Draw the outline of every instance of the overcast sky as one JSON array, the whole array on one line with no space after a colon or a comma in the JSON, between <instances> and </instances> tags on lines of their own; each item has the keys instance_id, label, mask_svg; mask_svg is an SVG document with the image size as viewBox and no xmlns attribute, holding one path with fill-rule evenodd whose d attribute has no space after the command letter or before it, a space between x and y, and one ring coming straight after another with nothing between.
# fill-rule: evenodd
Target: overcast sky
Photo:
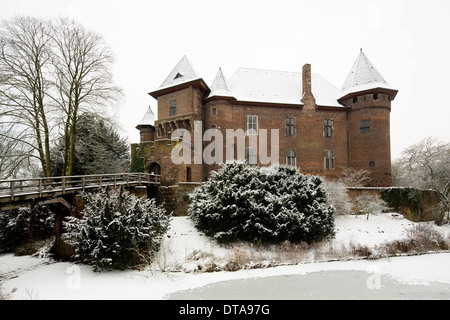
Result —
<instances>
[{"instance_id":1,"label":"overcast sky","mask_svg":"<svg viewBox=\"0 0 450 320\"><path fill-rule=\"evenodd\" d=\"M259 1L239 0L206 1L188 0L183 1L157 0L1 0L0 19L7 19L17 15L28 15L48 17L71 16L87 27L103 35L115 53L116 61L114 69L115 81L125 91L125 98L118 112L118 117L123 129L123 134L129 137L130 142L139 142L139 135L135 128L150 104L156 115L156 100L147 94L158 88L185 53L201 77L210 85L220 66L228 79L240 67L247 67L299 72L305 63L311 63L313 73L319 73L340 89L361 48L391 86L400 90L392 105L391 120L391 147L394 160L404 148L428 136L435 136L450 143L450 18L450 0L430 0L426 1L406 0L369 1L361 0Z\"/></svg>"}]
</instances>

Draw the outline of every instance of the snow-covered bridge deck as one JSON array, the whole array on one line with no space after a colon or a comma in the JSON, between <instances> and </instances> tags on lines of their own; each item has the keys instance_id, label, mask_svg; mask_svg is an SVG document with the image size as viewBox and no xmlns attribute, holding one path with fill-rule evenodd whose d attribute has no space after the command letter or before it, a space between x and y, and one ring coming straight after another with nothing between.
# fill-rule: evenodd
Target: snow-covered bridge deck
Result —
<instances>
[{"instance_id":1,"label":"snow-covered bridge deck","mask_svg":"<svg viewBox=\"0 0 450 320\"><path fill-rule=\"evenodd\" d=\"M36 201L52 198L67 194L81 193L87 191L95 191L96 189L108 186L114 187L123 186L130 187L137 186L160 185L160 175L141 173L120 173L116 174L87 175L79 176L50 177L25 179L0 180L0 210L10 208L21 202Z\"/></svg>"}]
</instances>

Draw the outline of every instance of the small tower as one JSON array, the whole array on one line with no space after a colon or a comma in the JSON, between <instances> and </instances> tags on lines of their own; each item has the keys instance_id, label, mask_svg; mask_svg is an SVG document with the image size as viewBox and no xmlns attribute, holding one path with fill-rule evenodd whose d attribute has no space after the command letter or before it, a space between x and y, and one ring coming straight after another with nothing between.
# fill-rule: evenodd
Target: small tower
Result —
<instances>
[{"instance_id":1,"label":"small tower","mask_svg":"<svg viewBox=\"0 0 450 320\"><path fill-rule=\"evenodd\" d=\"M155 117L152 111L150 105L149 107L142 119L136 127L140 132L140 141L141 143L151 141L155 140L154 139L155 128L154 125Z\"/></svg>"},{"instance_id":2,"label":"small tower","mask_svg":"<svg viewBox=\"0 0 450 320\"><path fill-rule=\"evenodd\" d=\"M392 88L364 54L362 49L343 85L339 102L349 107L347 119L348 123L348 166L351 168L368 170L372 176L368 186L384 187L392 186L391 169L390 130L390 120L391 102L395 97L398 91Z\"/></svg>"}]
</instances>

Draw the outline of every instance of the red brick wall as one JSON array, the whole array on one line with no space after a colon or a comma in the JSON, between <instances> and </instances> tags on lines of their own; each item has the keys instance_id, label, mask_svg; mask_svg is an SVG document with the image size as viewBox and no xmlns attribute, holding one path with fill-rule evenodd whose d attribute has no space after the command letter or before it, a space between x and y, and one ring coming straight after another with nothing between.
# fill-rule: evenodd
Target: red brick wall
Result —
<instances>
[{"instance_id":1,"label":"red brick wall","mask_svg":"<svg viewBox=\"0 0 450 320\"><path fill-rule=\"evenodd\" d=\"M368 186L377 186L382 187L391 186L392 182L391 175L390 134L390 109L391 105L389 98L386 94L378 94L378 100L373 100L373 94L368 94L357 97L357 102L353 102L353 97L345 102L352 108L348 113L349 129L349 166L353 168L364 169L371 172L371 181ZM363 120L371 120L370 133L362 134L359 131L359 122ZM369 167L369 161L374 161L374 167Z\"/></svg>"},{"instance_id":2,"label":"red brick wall","mask_svg":"<svg viewBox=\"0 0 450 320\"><path fill-rule=\"evenodd\" d=\"M191 87L183 89L164 95L158 97L158 120L163 120L170 117L169 109L170 101L177 100L177 112L176 116L197 112L197 113L201 112L202 100L203 96L199 89L191 86Z\"/></svg>"},{"instance_id":3,"label":"red brick wall","mask_svg":"<svg viewBox=\"0 0 450 320\"><path fill-rule=\"evenodd\" d=\"M148 126L142 126L139 128L140 134L140 142L142 142L153 141L155 138L155 130L154 126L150 126L150 125Z\"/></svg>"},{"instance_id":4,"label":"red brick wall","mask_svg":"<svg viewBox=\"0 0 450 320\"><path fill-rule=\"evenodd\" d=\"M324 175L334 177L339 173L339 168L347 166L347 148L346 115L345 111L315 109L315 107L306 108L301 106L267 106L238 104L221 100L207 103L205 109L205 129L210 128L214 124L221 130L223 137L226 138L226 129L242 129L246 132L247 116L255 114L258 118L258 130L267 129L267 142L271 142L271 129L279 129L279 164L286 164L287 150L295 150L297 155L297 167L304 173ZM325 150L333 150L335 160L334 169L324 169L324 156ZM323 119L333 119L333 137L324 137ZM295 136L287 136L286 130L286 118L295 118ZM206 167L206 176L209 177L212 170L217 170L218 166L214 165ZM212 115L211 108L216 108L216 116ZM268 156L272 155L269 145L268 150ZM226 151L224 146L223 154L225 158ZM248 138L245 147L249 146Z\"/></svg>"}]
</instances>

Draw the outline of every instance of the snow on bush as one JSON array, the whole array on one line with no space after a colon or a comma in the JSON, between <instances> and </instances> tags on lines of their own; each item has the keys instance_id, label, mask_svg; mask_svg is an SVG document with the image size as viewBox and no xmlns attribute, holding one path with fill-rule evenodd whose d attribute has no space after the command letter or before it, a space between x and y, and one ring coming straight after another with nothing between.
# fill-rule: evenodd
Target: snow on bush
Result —
<instances>
[{"instance_id":1,"label":"snow on bush","mask_svg":"<svg viewBox=\"0 0 450 320\"><path fill-rule=\"evenodd\" d=\"M163 236L169 227L170 217L162 207L156 205L154 199L143 199L122 190L118 193L105 191L85 195L85 205L82 214L84 219L78 219L74 217L68 217L64 224L67 231L64 235L64 240L75 248L75 257L93 266L94 270L111 269L118 269L122 270L130 266L134 266L151 261L154 253L158 251Z\"/></svg>"},{"instance_id":2,"label":"snow on bush","mask_svg":"<svg viewBox=\"0 0 450 320\"><path fill-rule=\"evenodd\" d=\"M287 240L296 243L304 241L309 243L321 240L334 235L334 208L326 203L327 199L326 193L322 187L322 179L316 176L304 175L300 174L295 167L287 166L272 166L267 168L253 167L241 162L230 162L222 165L218 172L213 173L211 179L194 190L190 197L191 201L188 211L197 228L218 241L224 243L240 240L259 242L279 243Z\"/></svg>"},{"instance_id":3,"label":"snow on bush","mask_svg":"<svg viewBox=\"0 0 450 320\"><path fill-rule=\"evenodd\" d=\"M340 182L324 179L323 183L323 187L327 193L328 197L326 202L331 205L335 208L335 213L339 215L352 214L352 209L353 205L350 197L344 184Z\"/></svg>"},{"instance_id":4,"label":"snow on bush","mask_svg":"<svg viewBox=\"0 0 450 320\"><path fill-rule=\"evenodd\" d=\"M55 232L55 221L54 214L45 206L30 206L8 211L0 212L0 252L11 252L21 245L38 240L42 240L51 237Z\"/></svg>"},{"instance_id":5,"label":"snow on bush","mask_svg":"<svg viewBox=\"0 0 450 320\"><path fill-rule=\"evenodd\" d=\"M367 214L367 219L369 219L369 214L376 214L389 209L389 208L384 200L382 200L379 196L375 195L369 195L361 195L355 198L356 205L360 214Z\"/></svg>"}]
</instances>

